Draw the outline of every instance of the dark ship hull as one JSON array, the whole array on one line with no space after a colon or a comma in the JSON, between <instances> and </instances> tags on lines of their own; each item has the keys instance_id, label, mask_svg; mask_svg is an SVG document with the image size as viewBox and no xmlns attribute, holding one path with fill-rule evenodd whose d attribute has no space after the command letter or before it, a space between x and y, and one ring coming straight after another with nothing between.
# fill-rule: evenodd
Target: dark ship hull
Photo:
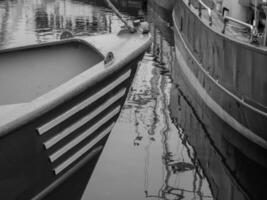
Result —
<instances>
[{"instance_id":1,"label":"dark ship hull","mask_svg":"<svg viewBox=\"0 0 267 200\"><path fill-rule=\"evenodd\" d=\"M182 0L177 2L176 6L173 13L176 59L177 63L173 71L175 77L181 75L182 79L197 103L205 110L209 109L236 132L227 138L233 144L244 154L254 161L258 162L263 166L267 167L266 151L267 153L267 124L266 101L267 97L266 88L266 77L267 69L265 66L267 62L267 52L250 44L239 42L223 34L218 30L214 30L212 26L205 22L191 9L194 9ZM201 110L199 112L201 117Z\"/></svg>"}]
</instances>

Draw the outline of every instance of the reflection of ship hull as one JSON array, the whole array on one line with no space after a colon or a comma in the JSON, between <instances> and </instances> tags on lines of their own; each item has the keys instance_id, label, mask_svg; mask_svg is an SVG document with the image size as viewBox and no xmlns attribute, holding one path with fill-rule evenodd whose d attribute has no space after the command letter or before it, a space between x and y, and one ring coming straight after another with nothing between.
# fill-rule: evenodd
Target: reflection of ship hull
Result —
<instances>
[{"instance_id":1,"label":"reflection of ship hull","mask_svg":"<svg viewBox=\"0 0 267 200\"><path fill-rule=\"evenodd\" d=\"M254 160L246 157L237 147L236 141L233 141L233 138L237 133L223 121L218 116L205 106L205 103L197 100L192 92L192 87L184 80L182 72L177 70L175 80L179 85L173 86L171 93L170 106L171 116L175 124L183 129L183 132L191 145L192 145L196 153L197 158L200 162L205 174L207 177L213 192L214 197L219 200L231 200L260 199L264 199L265 195L264 183L267 175L266 168L259 164L262 161L253 161L256 159L262 159L257 156L262 153L250 148L247 150L255 156ZM248 144L240 138L239 143L248 147Z\"/></svg>"},{"instance_id":2,"label":"reflection of ship hull","mask_svg":"<svg viewBox=\"0 0 267 200\"><path fill-rule=\"evenodd\" d=\"M169 45L173 47L174 43L173 31L169 22L171 21L166 21L166 19L167 17L167 20L171 20L171 12L168 11L168 12L161 10L159 13L157 6L154 5L156 4L151 3L151 1L149 0L148 3L147 12L149 22L152 22L159 31L166 41L168 41Z\"/></svg>"},{"instance_id":3,"label":"reflection of ship hull","mask_svg":"<svg viewBox=\"0 0 267 200\"><path fill-rule=\"evenodd\" d=\"M128 15L137 16L139 15L141 10L143 10L146 4L145 5L145 0L111 0L111 1L117 9L118 8L120 12L127 13ZM93 5L99 7L103 7L107 8L108 7L105 1L106 0L89 0L91 1L85 0L73 0L79 2L80 2L86 5ZM85 14L81 16L86 16Z\"/></svg>"},{"instance_id":4,"label":"reflection of ship hull","mask_svg":"<svg viewBox=\"0 0 267 200\"><path fill-rule=\"evenodd\" d=\"M122 12L124 12L128 14L129 15L134 16L138 16L144 14L142 13L146 5L144 0L111 0L112 3Z\"/></svg>"},{"instance_id":5,"label":"reflection of ship hull","mask_svg":"<svg viewBox=\"0 0 267 200\"><path fill-rule=\"evenodd\" d=\"M176 0L149 0L149 2L154 2L154 4L155 4L163 9L165 9L165 10L170 12L173 8L175 1Z\"/></svg>"},{"instance_id":6,"label":"reflection of ship hull","mask_svg":"<svg viewBox=\"0 0 267 200\"><path fill-rule=\"evenodd\" d=\"M153 7L154 12L158 14L162 19L166 21L166 23L172 23L172 13L173 5L175 4L171 4L171 2L170 1L166 1L166 5L164 7L164 4L154 0L148 0L148 7L149 5L152 9ZM163 2L165 2L164 0Z\"/></svg>"},{"instance_id":7,"label":"reflection of ship hull","mask_svg":"<svg viewBox=\"0 0 267 200\"><path fill-rule=\"evenodd\" d=\"M258 66L265 67L263 54L256 55L262 58L255 60L250 56L255 56L251 49L241 44L236 44L232 41L213 31L203 23L198 18L183 1L178 1L173 13L176 51L177 65L174 70L182 74L182 78L186 83L192 94L198 103L204 110L209 109L213 111L219 117L235 130L235 134L229 135L226 134L223 136L228 138L230 142L237 146L239 150L252 159L260 163L266 167L267 163L266 155L267 149L267 116L265 111L255 105L247 99L245 100L241 98L232 90L226 88L240 87L236 90L249 90L240 83L243 81L247 81L242 84L250 84L249 87L252 88L259 84L258 90L256 89L254 98L259 98L264 90L263 86L260 81L261 73L265 73L265 69L260 70L255 68L255 72L250 74L244 73L250 77L246 80L239 70L248 70L251 66L249 62L240 63L241 69L229 69L229 66L236 65L239 61L236 60L240 52L242 52ZM211 45L207 41L207 36L213 39ZM200 47L201 53L198 53ZM250 52L244 52L244 49ZM192 35L195 30L196 34ZM223 50L224 56L221 55ZM212 46L204 46L208 44ZM255 79L258 75L259 79Z\"/></svg>"},{"instance_id":8,"label":"reflection of ship hull","mask_svg":"<svg viewBox=\"0 0 267 200\"><path fill-rule=\"evenodd\" d=\"M7 81L8 89L2 83L0 88L3 95L0 99L0 147L0 199L41 199L45 197L49 199L79 199L103 148L110 132L116 121L124 102L139 61L150 44L150 36L141 35L137 33L132 34L122 33L118 35L110 34L48 43L4 50L0 52L2 81ZM21 92L15 92L19 88ZM116 48L119 44L120 49Z\"/></svg>"}]
</instances>

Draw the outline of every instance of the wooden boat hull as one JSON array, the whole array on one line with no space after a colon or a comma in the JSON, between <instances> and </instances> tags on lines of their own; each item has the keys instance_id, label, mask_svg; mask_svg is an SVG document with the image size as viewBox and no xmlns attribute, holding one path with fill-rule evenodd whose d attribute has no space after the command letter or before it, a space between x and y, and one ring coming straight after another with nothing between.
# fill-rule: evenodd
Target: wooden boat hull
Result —
<instances>
[{"instance_id":1,"label":"wooden boat hull","mask_svg":"<svg viewBox=\"0 0 267 200\"><path fill-rule=\"evenodd\" d=\"M264 65L265 59L265 53L258 50L253 51L251 46L240 43L236 43L232 40L214 31L199 19L197 15L191 11L184 1L178 1L173 13L174 27L175 45L177 65L173 71L176 75L181 73L184 81L190 90L192 95L203 108L212 110L216 115L236 131L236 134L232 135L231 140L233 144L237 145L239 150L252 159L260 163L264 166L267 166L266 152L267 150L267 115L264 106L258 106L238 95L237 91L244 90L253 87L257 84L259 87L255 94L254 99L262 97L263 102L265 93L260 93L265 90L261 87L264 79L259 73L265 73ZM255 72L250 75L242 71L252 67L250 62L242 64L237 61L237 56L242 52L247 55L247 59L253 59L249 56L254 56L258 53L258 60L253 60L256 66L263 68L255 68ZM233 83L232 77L235 77L235 83L244 81L245 74L251 76L244 84L252 83L249 87L239 87L234 84L228 88L227 85ZM239 74L234 72L238 66ZM244 145L240 140L244 141L248 145ZM257 80L252 77L259 75ZM254 151L248 151L248 148L252 148ZM206 41L213 41L215 45ZM220 55L222 50L225 56ZM233 69L229 66L236 65ZM202 52L198 53L200 47ZM210 54L212 49L214 55ZM184 31L190 30L189 33ZM195 35L192 34L196 31ZM253 79L255 82L251 82Z\"/></svg>"},{"instance_id":2,"label":"wooden boat hull","mask_svg":"<svg viewBox=\"0 0 267 200\"><path fill-rule=\"evenodd\" d=\"M0 161L0 183L0 199L44 199L57 199L73 197L72 199L78 199L86 185L74 186L71 180L77 180L87 174L81 181L85 184L89 178L111 130L115 123L126 97L139 62L150 43L150 36L136 33L132 35L125 33L118 35L111 35L74 39L41 45L36 45L6 50L0 53L11 53L25 52L33 49L37 52L43 48L60 44L68 44L73 42L78 45L86 45L94 49L103 57L99 62L65 83L46 93L30 101L5 107L5 118L1 114L0 129L0 144L1 148ZM110 62L106 63L105 55L112 55L107 52L113 52L114 60L111 58ZM76 189L71 190L67 188L72 186ZM79 194L73 194L76 190Z\"/></svg>"}]
</instances>

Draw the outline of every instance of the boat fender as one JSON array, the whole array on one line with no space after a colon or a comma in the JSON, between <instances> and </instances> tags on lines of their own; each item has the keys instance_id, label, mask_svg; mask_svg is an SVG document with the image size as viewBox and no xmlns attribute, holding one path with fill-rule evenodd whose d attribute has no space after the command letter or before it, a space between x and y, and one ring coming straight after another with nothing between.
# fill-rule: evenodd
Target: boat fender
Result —
<instances>
[{"instance_id":1,"label":"boat fender","mask_svg":"<svg viewBox=\"0 0 267 200\"><path fill-rule=\"evenodd\" d=\"M113 62L114 58L114 54L112 52L108 52L104 60L104 64L107 65L111 64Z\"/></svg>"},{"instance_id":2,"label":"boat fender","mask_svg":"<svg viewBox=\"0 0 267 200\"><path fill-rule=\"evenodd\" d=\"M143 34L145 34L149 33L149 23L147 22L141 22L140 25L139 29L140 29Z\"/></svg>"},{"instance_id":3,"label":"boat fender","mask_svg":"<svg viewBox=\"0 0 267 200\"><path fill-rule=\"evenodd\" d=\"M61 40L69 38L73 38L74 37L72 33L72 32L65 30L65 31L61 33L60 38Z\"/></svg>"}]
</instances>

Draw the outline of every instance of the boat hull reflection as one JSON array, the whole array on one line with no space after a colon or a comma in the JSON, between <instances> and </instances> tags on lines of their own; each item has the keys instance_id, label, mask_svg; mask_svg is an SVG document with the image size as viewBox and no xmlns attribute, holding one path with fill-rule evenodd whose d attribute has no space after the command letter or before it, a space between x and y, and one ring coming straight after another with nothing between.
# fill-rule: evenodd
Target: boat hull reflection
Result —
<instances>
[{"instance_id":1,"label":"boat hull reflection","mask_svg":"<svg viewBox=\"0 0 267 200\"><path fill-rule=\"evenodd\" d=\"M172 89L171 94L171 115L176 126L181 127L190 144L194 147L195 151L203 169L209 181L215 198L221 200L265 199L265 184L267 175L266 170L266 166L262 165L262 160L266 159L266 153L263 149L242 137L232 128L222 120L206 106L205 102L201 101L196 94L190 83L189 84L175 63L172 76L175 83ZM240 145L247 148L247 153L245 154L239 150Z\"/></svg>"},{"instance_id":2,"label":"boat hull reflection","mask_svg":"<svg viewBox=\"0 0 267 200\"><path fill-rule=\"evenodd\" d=\"M158 14L158 16L159 16L164 20L166 24L172 24L172 11L174 4L173 0L169 1L171 0L149 0L147 1L148 7L153 8L154 12Z\"/></svg>"},{"instance_id":3,"label":"boat hull reflection","mask_svg":"<svg viewBox=\"0 0 267 200\"><path fill-rule=\"evenodd\" d=\"M160 34L168 43L170 47L173 47L174 45L174 37L172 28L171 23L172 25L172 16L170 11L163 10L159 10L160 8L152 1L154 0L148 0L147 13L148 21L154 25L156 29L158 29L160 33ZM154 31L156 30L154 29L151 31L151 34L153 30ZM155 42L154 42L155 44L157 43ZM154 32L152 33L155 34ZM155 36L154 39L156 38Z\"/></svg>"}]
</instances>

